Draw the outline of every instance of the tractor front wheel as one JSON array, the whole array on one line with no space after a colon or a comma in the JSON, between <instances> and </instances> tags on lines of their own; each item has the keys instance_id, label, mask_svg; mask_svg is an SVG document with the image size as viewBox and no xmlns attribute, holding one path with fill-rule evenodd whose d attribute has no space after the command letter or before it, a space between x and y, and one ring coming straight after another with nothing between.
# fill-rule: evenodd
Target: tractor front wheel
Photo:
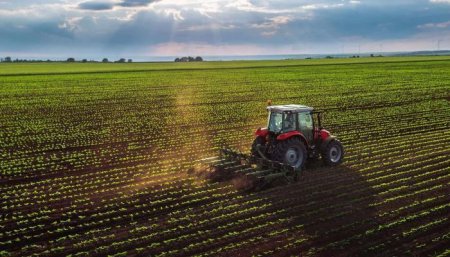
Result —
<instances>
[{"instance_id":1,"label":"tractor front wheel","mask_svg":"<svg viewBox=\"0 0 450 257\"><path fill-rule=\"evenodd\" d=\"M274 149L273 160L278 161L294 167L297 169L303 167L306 161L307 157L307 153L306 148L303 142L299 138L295 137L277 143Z\"/></svg>"},{"instance_id":2,"label":"tractor front wheel","mask_svg":"<svg viewBox=\"0 0 450 257\"><path fill-rule=\"evenodd\" d=\"M344 154L344 150L342 144L337 139L333 140L329 143L328 144L325 150L322 154L322 158L325 164L332 166L338 165L342 162Z\"/></svg>"}]
</instances>

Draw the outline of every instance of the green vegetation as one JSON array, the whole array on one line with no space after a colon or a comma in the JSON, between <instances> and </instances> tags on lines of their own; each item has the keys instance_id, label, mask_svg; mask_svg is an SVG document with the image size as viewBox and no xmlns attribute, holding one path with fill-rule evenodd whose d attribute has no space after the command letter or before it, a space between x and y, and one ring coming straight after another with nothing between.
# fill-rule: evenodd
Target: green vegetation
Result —
<instances>
[{"instance_id":1,"label":"green vegetation","mask_svg":"<svg viewBox=\"0 0 450 257\"><path fill-rule=\"evenodd\" d=\"M374 58L326 59L291 60L269 61L246 61L224 62L209 62L177 63L159 62L151 63L118 63L108 62L105 57L106 63L68 63L64 62L36 63L0 63L0 75L29 74L29 75L40 74L70 73L107 72L122 71L120 72L132 71L136 72L145 71L161 70L194 69L218 69L229 68L272 67L301 66L339 64L372 63L377 62L381 63L402 62L410 62L437 61L446 62L450 61L450 56L440 56L436 57L424 56L417 56L413 57L392 57Z\"/></svg>"},{"instance_id":2,"label":"green vegetation","mask_svg":"<svg viewBox=\"0 0 450 257\"><path fill-rule=\"evenodd\" d=\"M404 57L391 58L175 63L0 63L0 181L1 187L0 256L100 256L113 255L176 256L297 255L312 256L347 255L420 256L448 254L450 206L448 196L450 177L449 147L450 133L450 57ZM275 187L261 192L245 194L237 191L230 182L211 182L187 172L202 158L216 155L222 144L248 151L256 128L266 123L266 99L272 99L274 104L295 103L310 105L325 111L325 126L342 141L346 150L345 163L335 168L324 167L319 163L310 165L298 183Z\"/></svg>"}]
</instances>

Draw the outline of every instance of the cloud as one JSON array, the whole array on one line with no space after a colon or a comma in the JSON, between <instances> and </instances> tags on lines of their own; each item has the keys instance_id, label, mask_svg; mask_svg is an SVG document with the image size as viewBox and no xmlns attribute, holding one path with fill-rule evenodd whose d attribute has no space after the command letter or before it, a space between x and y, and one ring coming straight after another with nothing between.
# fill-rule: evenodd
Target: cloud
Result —
<instances>
[{"instance_id":1,"label":"cloud","mask_svg":"<svg viewBox=\"0 0 450 257\"><path fill-rule=\"evenodd\" d=\"M80 21L82 21L83 17L71 17L69 18L68 18L63 22L58 25L58 28L62 29L66 29L70 31L74 31L78 29Z\"/></svg>"},{"instance_id":2,"label":"cloud","mask_svg":"<svg viewBox=\"0 0 450 257\"><path fill-rule=\"evenodd\" d=\"M430 0L431 3L446 3L450 4L450 0Z\"/></svg>"},{"instance_id":3,"label":"cloud","mask_svg":"<svg viewBox=\"0 0 450 257\"><path fill-rule=\"evenodd\" d=\"M334 3L337 1L326 0L319 3L312 1L305 0L295 1L287 1L289 0L279 1L253 0L254 1L246 0L235 0L237 1L232 1L224 6L224 7L252 13L279 14L285 14L304 13L308 11L314 10L325 9L331 9L343 7L347 5L354 5L360 3L359 1L348 1L341 0L340 3Z\"/></svg>"},{"instance_id":4,"label":"cloud","mask_svg":"<svg viewBox=\"0 0 450 257\"><path fill-rule=\"evenodd\" d=\"M228 24L210 23L212 24L207 24L195 25L185 28L186 29L181 28L180 31L208 31L215 30L213 31L224 30L228 30L235 29L236 27L236 26L232 24Z\"/></svg>"},{"instance_id":5,"label":"cloud","mask_svg":"<svg viewBox=\"0 0 450 257\"><path fill-rule=\"evenodd\" d=\"M165 14L166 16L170 16L176 21L180 21L184 20L184 18L181 11L176 9L168 8L158 12Z\"/></svg>"},{"instance_id":6,"label":"cloud","mask_svg":"<svg viewBox=\"0 0 450 257\"><path fill-rule=\"evenodd\" d=\"M302 6L301 5L301 9L308 10L328 9L335 8L343 7L344 5L343 3L333 4L326 4L320 3L316 3L314 4L310 4Z\"/></svg>"},{"instance_id":7,"label":"cloud","mask_svg":"<svg viewBox=\"0 0 450 257\"><path fill-rule=\"evenodd\" d=\"M86 1L88 2L83 2L78 5L78 8L82 10L90 10L97 11L110 10L114 8L114 4L110 2L104 2L90 1Z\"/></svg>"},{"instance_id":8,"label":"cloud","mask_svg":"<svg viewBox=\"0 0 450 257\"><path fill-rule=\"evenodd\" d=\"M158 2L160 0L124 0L116 5L126 7L142 7L147 6L152 3Z\"/></svg>"},{"instance_id":9,"label":"cloud","mask_svg":"<svg viewBox=\"0 0 450 257\"><path fill-rule=\"evenodd\" d=\"M287 24L293 20L292 16L276 16L268 19L262 23L256 24L252 24L251 27L253 28L265 30L261 32L261 35L267 37L274 36L277 32L280 27L281 26Z\"/></svg>"},{"instance_id":10,"label":"cloud","mask_svg":"<svg viewBox=\"0 0 450 257\"><path fill-rule=\"evenodd\" d=\"M153 3L160 1L161 0L123 0L120 2L116 2L94 1L89 1L78 4L78 9L84 10L99 11L111 10L115 8L113 7L134 8L141 7L145 7Z\"/></svg>"},{"instance_id":11,"label":"cloud","mask_svg":"<svg viewBox=\"0 0 450 257\"><path fill-rule=\"evenodd\" d=\"M275 35L276 33L276 31L264 31L260 34L263 36L270 37Z\"/></svg>"},{"instance_id":12,"label":"cloud","mask_svg":"<svg viewBox=\"0 0 450 257\"><path fill-rule=\"evenodd\" d=\"M257 55L266 53L267 49L264 48L255 44L223 44L215 45L217 44L195 43L184 43L170 42L168 43L164 43L158 44L153 46L148 49L147 54L158 56L167 56L190 55L207 55L211 56L216 55L222 55L226 54L233 55L238 55L243 53L243 52L247 55Z\"/></svg>"},{"instance_id":13,"label":"cloud","mask_svg":"<svg viewBox=\"0 0 450 257\"><path fill-rule=\"evenodd\" d=\"M293 20L291 16L276 16L271 18L270 18L266 21L262 23L258 24L254 24L250 27L256 28L269 29L276 29L280 26L284 24L286 24Z\"/></svg>"},{"instance_id":14,"label":"cloud","mask_svg":"<svg viewBox=\"0 0 450 257\"><path fill-rule=\"evenodd\" d=\"M358 49L358 44L379 50L379 42L384 42L384 49L392 49L387 45L400 46L394 42L414 41L408 47L420 46L449 34L450 26L449 21L450 5L440 4L449 1L437 0L398 0L394 1L382 0L342 0L338 1L328 0L315 1L311 0L236 0L232 1L214 0L57 0L22 0L8 1L0 0L0 50L7 52L78 53L101 55L124 53L134 53L135 55L161 53L167 47L177 53L185 51L214 53L214 46L217 46L217 53L238 53L240 46L244 55L247 51L253 53L292 52L335 52L344 44L346 49ZM442 47L450 44L450 39L443 38ZM413 44L420 41L425 43Z\"/></svg>"},{"instance_id":15,"label":"cloud","mask_svg":"<svg viewBox=\"0 0 450 257\"><path fill-rule=\"evenodd\" d=\"M448 22L434 23L429 23L421 25L418 26L419 29L441 29L450 28L450 21L446 21Z\"/></svg>"}]
</instances>

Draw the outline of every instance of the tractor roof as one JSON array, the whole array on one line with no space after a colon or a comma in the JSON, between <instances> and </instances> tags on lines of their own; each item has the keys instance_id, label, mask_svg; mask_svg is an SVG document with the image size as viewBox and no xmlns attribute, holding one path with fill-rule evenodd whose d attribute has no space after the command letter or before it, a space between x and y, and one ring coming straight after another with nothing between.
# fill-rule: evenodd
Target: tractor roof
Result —
<instances>
[{"instance_id":1,"label":"tractor roof","mask_svg":"<svg viewBox=\"0 0 450 257\"><path fill-rule=\"evenodd\" d=\"M313 111L313 109L314 108L303 105L290 104L288 105L280 105L268 106L267 109L268 110L271 112L306 112Z\"/></svg>"}]
</instances>

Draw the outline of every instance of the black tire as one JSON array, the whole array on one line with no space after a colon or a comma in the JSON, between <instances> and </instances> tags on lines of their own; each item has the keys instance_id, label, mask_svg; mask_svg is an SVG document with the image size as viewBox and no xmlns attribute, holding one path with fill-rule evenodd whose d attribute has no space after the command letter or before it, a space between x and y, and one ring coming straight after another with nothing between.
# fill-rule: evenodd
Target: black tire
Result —
<instances>
[{"instance_id":1,"label":"black tire","mask_svg":"<svg viewBox=\"0 0 450 257\"><path fill-rule=\"evenodd\" d=\"M328 143L328 144L325 149L325 150L322 154L322 158L325 164L331 166L335 166L340 164L343 160L344 154L344 150L342 145L341 142L335 139Z\"/></svg>"},{"instance_id":2,"label":"black tire","mask_svg":"<svg viewBox=\"0 0 450 257\"><path fill-rule=\"evenodd\" d=\"M256 157L260 157L260 155L257 150L257 145L259 144L263 146L267 143L266 142L265 138L261 136L258 136L254 139L251 150L251 155Z\"/></svg>"},{"instance_id":3,"label":"black tire","mask_svg":"<svg viewBox=\"0 0 450 257\"><path fill-rule=\"evenodd\" d=\"M295 137L282 141L277 142L274 148L273 156L273 160L281 162L287 164L296 168L301 168L305 165L307 158L307 151L305 145L301 139L297 137Z\"/></svg>"}]
</instances>

